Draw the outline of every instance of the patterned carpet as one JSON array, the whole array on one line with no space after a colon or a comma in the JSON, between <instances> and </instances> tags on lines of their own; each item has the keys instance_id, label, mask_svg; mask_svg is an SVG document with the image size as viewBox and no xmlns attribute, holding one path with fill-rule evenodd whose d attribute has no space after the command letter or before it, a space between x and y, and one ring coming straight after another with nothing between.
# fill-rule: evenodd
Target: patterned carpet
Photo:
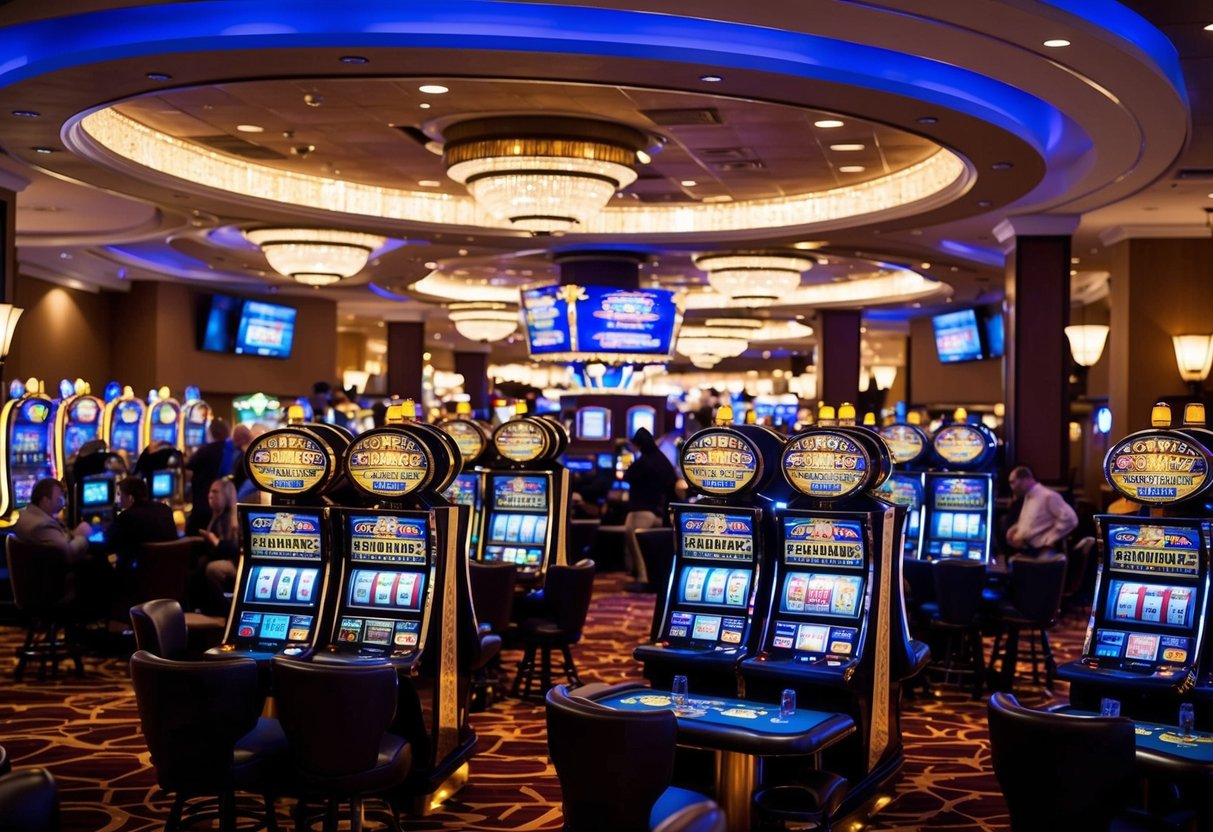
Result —
<instances>
[{"instance_id":1,"label":"patterned carpet","mask_svg":"<svg viewBox=\"0 0 1213 832\"><path fill-rule=\"evenodd\" d=\"M158 791L139 727L124 657L86 657L86 677L37 682L31 673L17 685L6 670L0 682L0 739L17 767L42 766L51 770L61 786L64 832L135 832L162 828L171 801ZM879 814L872 830L988 830L1008 828L1006 810L989 766L984 701L973 702L965 691L937 685L934 695L907 699L903 722L907 761L896 799ZM479 741L469 783L441 813L403 823L406 830L559 830L561 823L559 787L547 757L542 705L507 699L472 717ZM585 637L574 653L586 681L614 682L640 678L640 667L631 658L631 651L648 633L654 597L623 592L618 574L597 577L594 600ZM1052 632L1059 661L1081 648L1082 630L1073 619ZM1028 705L1050 701L1046 692L1032 685L1023 664L1015 693ZM0 652L9 656L19 637L18 629L0 626ZM280 822L289 828L289 805L283 800L279 807ZM506 653L507 668L519 654Z\"/></svg>"}]
</instances>

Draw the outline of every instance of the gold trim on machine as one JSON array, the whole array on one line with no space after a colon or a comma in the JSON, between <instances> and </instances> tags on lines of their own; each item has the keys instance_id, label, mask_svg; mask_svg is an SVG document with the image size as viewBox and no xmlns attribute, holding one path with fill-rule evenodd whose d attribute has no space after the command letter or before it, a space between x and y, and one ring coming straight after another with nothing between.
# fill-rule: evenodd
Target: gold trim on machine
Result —
<instances>
[{"instance_id":1,"label":"gold trim on machine","mask_svg":"<svg viewBox=\"0 0 1213 832\"><path fill-rule=\"evenodd\" d=\"M459 745L458 672L458 643L460 634L457 625L457 592L455 567L459 542L456 538L458 523L451 529L451 519L457 520L457 510L447 509L443 511L445 518L445 566L444 570L440 659L438 673L438 722L435 760L442 760Z\"/></svg>"},{"instance_id":2,"label":"gold trim on machine","mask_svg":"<svg viewBox=\"0 0 1213 832\"><path fill-rule=\"evenodd\" d=\"M876 650L874 674L871 732L867 765L869 772L873 769L889 745L890 733L888 714L890 695L891 605L891 562L893 527L896 510L890 507L883 512L882 544L878 555L881 559L881 572L876 629Z\"/></svg>"}]
</instances>

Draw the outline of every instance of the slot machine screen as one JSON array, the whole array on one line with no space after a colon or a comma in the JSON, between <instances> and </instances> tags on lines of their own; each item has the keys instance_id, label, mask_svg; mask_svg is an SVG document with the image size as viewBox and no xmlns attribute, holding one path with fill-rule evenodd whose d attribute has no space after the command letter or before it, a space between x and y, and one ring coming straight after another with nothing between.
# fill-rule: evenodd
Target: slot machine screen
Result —
<instances>
[{"instance_id":1,"label":"slot machine screen","mask_svg":"<svg viewBox=\"0 0 1213 832\"><path fill-rule=\"evenodd\" d=\"M577 411L577 438L581 440L597 441L608 440L611 436L611 412L605 408L599 407L584 407Z\"/></svg>"},{"instance_id":2,"label":"slot machine screen","mask_svg":"<svg viewBox=\"0 0 1213 832\"><path fill-rule=\"evenodd\" d=\"M718 510L678 510L675 518L678 547L680 554L676 585L670 599L670 610L663 635L673 646L705 650L738 648L743 644L748 624L747 613L751 603L754 586L756 521L754 513Z\"/></svg>"},{"instance_id":3,"label":"slot machine screen","mask_svg":"<svg viewBox=\"0 0 1213 832\"><path fill-rule=\"evenodd\" d=\"M457 505L466 505L474 508L479 506L479 477L474 474L459 474L444 493L445 497L451 502Z\"/></svg>"},{"instance_id":4,"label":"slot machine screen","mask_svg":"<svg viewBox=\"0 0 1213 832\"><path fill-rule=\"evenodd\" d=\"M429 564L428 518L420 515L407 516L359 513L350 515L347 520L350 562L353 566L346 579L334 644L368 653L407 652L416 649L420 640L421 615L426 599L426 580Z\"/></svg>"},{"instance_id":5,"label":"slot machine screen","mask_svg":"<svg viewBox=\"0 0 1213 832\"><path fill-rule=\"evenodd\" d=\"M151 493L152 499L166 499L172 497L175 492L175 487L176 477L175 473L166 471L159 471L152 474Z\"/></svg>"},{"instance_id":6,"label":"slot machine screen","mask_svg":"<svg viewBox=\"0 0 1213 832\"><path fill-rule=\"evenodd\" d=\"M1134 624L1142 623L1171 626L1187 630L1192 627L1195 605L1196 589L1192 587L1145 583L1136 581L1110 580L1105 617L1110 622Z\"/></svg>"},{"instance_id":7,"label":"slot machine screen","mask_svg":"<svg viewBox=\"0 0 1213 832\"><path fill-rule=\"evenodd\" d=\"M498 512L491 514L486 537L485 560L497 560L524 565L535 565L541 562L547 531L548 519L547 515Z\"/></svg>"},{"instance_id":8,"label":"slot machine screen","mask_svg":"<svg viewBox=\"0 0 1213 832\"><path fill-rule=\"evenodd\" d=\"M151 439L152 443L176 444L177 427L175 423L170 424L153 424L151 431Z\"/></svg>"},{"instance_id":9,"label":"slot machine screen","mask_svg":"<svg viewBox=\"0 0 1213 832\"><path fill-rule=\"evenodd\" d=\"M98 430L98 423L69 423L64 432L64 451L68 457L75 455L84 444L97 438Z\"/></svg>"},{"instance_id":10,"label":"slot machine screen","mask_svg":"<svg viewBox=\"0 0 1213 832\"><path fill-rule=\"evenodd\" d=\"M927 553L931 558L962 557L979 560L983 559L988 531L987 523L989 481L983 478L940 477L931 479L931 502L933 510L930 516L930 527L926 530L927 542Z\"/></svg>"},{"instance_id":11,"label":"slot machine screen","mask_svg":"<svg viewBox=\"0 0 1213 832\"><path fill-rule=\"evenodd\" d=\"M25 457L15 461L24 462L37 462L42 461L40 457L45 455L47 451L47 431L44 426L34 425L18 425L13 427L11 452Z\"/></svg>"},{"instance_id":12,"label":"slot machine screen","mask_svg":"<svg viewBox=\"0 0 1213 832\"><path fill-rule=\"evenodd\" d=\"M287 643L308 642L311 638L323 592L319 563L322 557L321 522L318 512L250 511L247 515L247 539L245 551L249 559L246 583L238 597L243 603L235 636L238 646L276 650Z\"/></svg>"},{"instance_id":13,"label":"slot machine screen","mask_svg":"<svg viewBox=\"0 0 1213 832\"><path fill-rule=\"evenodd\" d=\"M789 571L784 577L779 600L779 612L852 619L859 616L864 591L864 579L856 575L846 575L794 572Z\"/></svg>"},{"instance_id":14,"label":"slot machine screen","mask_svg":"<svg viewBox=\"0 0 1213 832\"><path fill-rule=\"evenodd\" d=\"M187 423L185 427L185 443L187 447L199 447L206 443L208 424Z\"/></svg>"},{"instance_id":15,"label":"slot machine screen","mask_svg":"<svg viewBox=\"0 0 1213 832\"><path fill-rule=\"evenodd\" d=\"M113 481L109 479L91 481L87 480L82 483L81 505L86 508L111 505L113 501Z\"/></svg>"},{"instance_id":16,"label":"slot machine screen","mask_svg":"<svg viewBox=\"0 0 1213 832\"><path fill-rule=\"evenodd\" d=\"M633 437L639 429L644 428L651 434L656 435L656 412L654 408L646 406L634 406L628 410L627 415L628 425L627 438Z\"/></svg>"},{"instance_id":17,"label":"slot machine screen","mask_svg":"<svg viewBox=\"0 0 1213 832\"><path fill-rule=\"evenodd\" d=\"M36 472L34 473L13 474L14 504L16 508L21 508L29 504L34 486L40 477Z\"/></svg>"},{"instance_id":18,"label":"slot machine screen","mask_svg":"<svg viewBox=\"0 0 1213 832\"><path fill-rule=\"evenodd\" d=\"M492 507L496 510L546 511L548 507L548 486L546 477L517 475L518 476L494 477L491 484L493 498Z\"/></svg>"},{"instance_id":19,"label":"slot machine screen","mask_svg":"<svg viewBox=\"0 0 1213 832\"><path fill-rule=\"evenodd\" d=\"M246 551L250 558L257 560L319 561L322 557L321 528L320 514L312 512L268 511L248 511L247 520L249 533Z\"/></svg>"},{"instance_id":20,"label":"slot machine screen","mask_svg":"<svg viewBox=\"0 0 1213 832\"><path fill-rule=\"evenodd\" d=\"M115 451L124 451L132 455L139 451L138 425L122 424L115 424L111 430L110 439L110 444Z\"/></svg>"}]
</instances>

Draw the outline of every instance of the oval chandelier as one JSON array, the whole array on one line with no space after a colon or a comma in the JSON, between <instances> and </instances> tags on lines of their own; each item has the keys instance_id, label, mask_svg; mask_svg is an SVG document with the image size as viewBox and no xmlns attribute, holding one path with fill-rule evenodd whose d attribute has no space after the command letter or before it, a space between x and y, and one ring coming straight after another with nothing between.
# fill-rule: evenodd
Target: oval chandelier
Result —
<instances>
[{"instance_id":1,"label":"oval chandelier","mask_svg":"<svg viewBox=\"0 0 1213 832\"><path fill-rule=\"evenodd\" d=\"M486 302L453 303L448 306L449 317L458 333L469 340L484 342L499 341L514 333L519 323L519 316L516 308L512 309L507 304Z\"/></svg>"},{"instance_id":2,"label":"oval chandelier","mask_svg":"<svg viewBox=\"0 0 1213 832\"><path fill-rule=\"evenodd\" d=\"M271 267L278 273L310 286L325 286L353 276L365 267L372 252L387 242L385 237L359 232L329 229L283 228L263 228L243 231L245 238L259 247Z\"/></svg>"},{"instance_id":3,"label":"oval chandelier","mask_svg":"<svg viewBox=\"0 0 1213 832\"><path fill-rule=\"evenodd\" d=\"M798 253L768 252L734 252L702 255L694 258L695 267L707 272L709 283L715 291L743 304L754 306L770 304L799 288L802 273L812 268L815 262L811 257Z\"/></svg>"},{"instance_id":4,"label":"oval chandelier","mask_svg":"<svg viewBox=\"0 0 1213 832\"><path fill-rule=\"evenodd\" d=\"M748 349L750 336L762 326L761 321L727 318L723 319L709 319L702 325L685 325L680 329L675 348L677 352L689 358L696 367L709 368L723 359L740 356Z\"/></svg>"},{"instance_id":5,"label":"oval chandelier","mask_svg":"<svg viewBox=\"0 0 1213 832\"><path fill-rule=\"evenodd\" d=\"M616 192L636 181L636 154L649 143L644 133L626 126L592 119L520 116L476 119L453 124L444 130L443 158L449 177L465 186L476 201L497 218L510 222L513 227L538 234L568 230L596 215Z\"/></svg>"}]
</instances>

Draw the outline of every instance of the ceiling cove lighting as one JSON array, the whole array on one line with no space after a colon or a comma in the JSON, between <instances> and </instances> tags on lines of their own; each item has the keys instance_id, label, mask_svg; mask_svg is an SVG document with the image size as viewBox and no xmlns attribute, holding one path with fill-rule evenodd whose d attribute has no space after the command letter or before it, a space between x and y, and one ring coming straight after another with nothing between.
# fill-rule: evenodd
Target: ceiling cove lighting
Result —
<instances>
[{"instance_id":1,"label":"ceiling cove lighting","mask_svg":"<svg viewBox=\"0 0 1213 832\"><path fill-rule=\"evenodd\" d=\"M582 118L496 117L455 123L445 130L443 156L449 177L466 186L472 197L497 218L508 221L515 228L538 233L565 231L581 225L600 211L616 192L635 182L636 153L648 144L648 138L641 132L623 125Z\"/></svg>"},{"instance_id":2,"label":"ceiling cove lighting","mask_svg":"<svg viewBox=\"0 0 1213 832\"><path fill-rule=\"evenodd\" d=\"M799 287L802 273L812 268L815 263L814 258L798 253L760 252L738 252L702 255L694 259L696 267L708 273L708 282L715 291L741 304L754 306L771 304Z\"/></svg>"},{"instance_id":3,"label":"ceiling cove lighting","mask_svg":"<svg viewBox=\"0 0 1213 832\"><path fill-rule=\"evenodd\" d=\"M485 343L503 340L516 331L519 321L519 315L517 307L511 309L507 304L487 302L452 303L448 306L449 317L458 333L467 339Z\"/></svg>"},{"instance_id":4,"label":"ceiling cove lighting","mask_svg":"<svg viewBox=\"0 0 1213 832\"><path fill-rule=\"evenodd\" d=\"M260 248L270 265L277 272L307 285L316 286L330 285L356 274L365 267L371 253L387 241L384 237L358 232L328 229L284 228L263 228L243 231L244 236Z\"/></svg>"}]
</instances>

